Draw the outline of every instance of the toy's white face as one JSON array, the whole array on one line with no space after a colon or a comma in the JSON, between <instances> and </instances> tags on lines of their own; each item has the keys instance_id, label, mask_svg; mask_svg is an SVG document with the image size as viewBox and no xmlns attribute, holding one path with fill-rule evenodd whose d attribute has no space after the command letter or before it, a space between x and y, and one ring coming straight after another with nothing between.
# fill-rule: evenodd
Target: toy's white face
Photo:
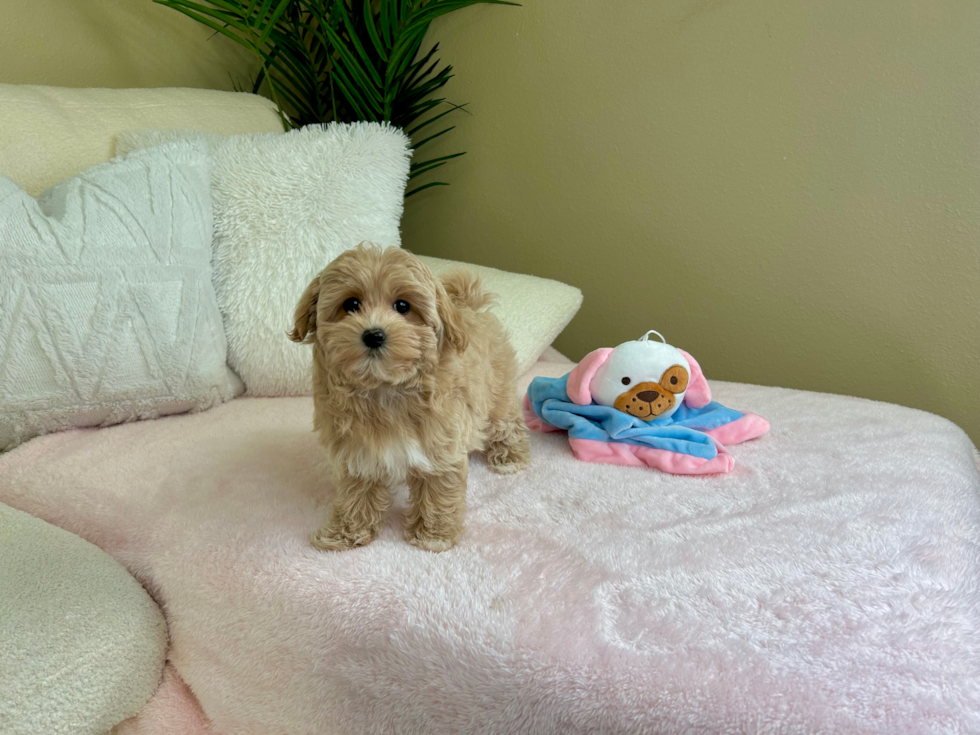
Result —
<instances>
[{"instance_id":1,"label":"toy's white face","mask_svg":"<svg viewBox=\"0 0 980 735\"><path fill-rule=\"evenodd\" d=\"M682 403L690 377L690 365L679 350L669 345L651 341L631 341L617 346L606 362L599 368L590 384L590 388L594 401L601 405L613 407L644 420L670 417Z\"/></svg>"}]
</instances>

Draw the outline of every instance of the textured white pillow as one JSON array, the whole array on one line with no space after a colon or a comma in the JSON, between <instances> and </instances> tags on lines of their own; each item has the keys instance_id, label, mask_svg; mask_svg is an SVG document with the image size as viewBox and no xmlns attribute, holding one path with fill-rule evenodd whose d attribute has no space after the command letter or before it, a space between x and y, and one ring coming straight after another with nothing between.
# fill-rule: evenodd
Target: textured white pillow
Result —
<instances>
[{"instance_id":1,"label":"textured white pillow","mask_svg":"<svg viewBox=\"0 0 980 735\"><path fill-rule=\"evenodd\" d=\"M118 135L117 154L179 138L206 140L211 152L215 223L214 282L228 340L228 362L243 380L248 394L266 396L310 394L311 347L299 347L286 338L286 328L303 287L338 254L366 240L382 246L400 246L399 226L410 161L409 139L398 129L377 124L356 123L306 127L283 134L256 134L225 137L182 131L137 131Z\"/></svg>"},{"instance_id":2,"label":"textured white pillow","mask_svg":"<svg viewBox=\"0 0 980 735\"><path fill-rule=\"evenodd\" d=\"M519 374L526 372L568 324L580 308L583 298L579 289L557 281L503 271L487 267L424 256L418 256L437 276L456 267L465 267L479 275L486 289L498 295L499 299L494 311L502 323L517 354Z\"/></svg>"},{"instance_id":3,"label":"textured white pillow","mask_svg":"<svg viewBox=\"0 0 980 735\"><path fill-rule=\"evenodd\" d=\"M0 451L39 434L74 427L102 425L208 408L234 395L225 366L226 342L211 280L212 213L207 156L202 145L179 142L95 166L49 189L37 201L9 179L0 177Z\"/></svg>"}]
</instances>

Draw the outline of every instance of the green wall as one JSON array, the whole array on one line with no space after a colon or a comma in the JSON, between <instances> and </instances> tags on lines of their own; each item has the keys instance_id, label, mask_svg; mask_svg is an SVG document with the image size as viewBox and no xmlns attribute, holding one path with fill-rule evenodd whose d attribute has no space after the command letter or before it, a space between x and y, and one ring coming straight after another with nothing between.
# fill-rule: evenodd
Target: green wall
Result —
<instances>
[{"instance_id":1,"label":"green wall","mask_svg":"<svg viewBox=\"0 0 980 735\"><path fill-rule=\"evenodd\" d=\"M453 183L410 198L404 225L405 245L420 252L557 278L582 288L585 306L556 345L576 360L594 347L614 345L654 328L695 355L711 378L850 394L922 408L951 418L980 442L980 6L976 0L861 2L850 0L739 0L527 0L523 8L479 7L449 15L432 30L458 75L448 88L451 101L471 103L472 116L460 115L438 151L468 150L469 154L438 171Z\"/></svg>"},{"instance_id":2,"label":"green wall","mask_svg":"<svg viewBox=\"0 0 980 735\"><path fill-rule=\"evenodd\" d=\"M109 87L114 88L175 86L231 90L234 81L248 88L259 66L243 47L172 10L148 0L1 0L3 5L0 20L0 83L79 87Z\"/></svg>"}]
</instances>

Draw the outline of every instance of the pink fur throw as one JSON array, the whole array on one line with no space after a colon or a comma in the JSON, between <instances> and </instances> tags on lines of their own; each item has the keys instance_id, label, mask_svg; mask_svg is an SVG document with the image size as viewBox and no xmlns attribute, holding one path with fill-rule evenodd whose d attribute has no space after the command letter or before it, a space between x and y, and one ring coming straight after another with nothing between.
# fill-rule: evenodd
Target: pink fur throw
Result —
<instances>
[{"instance_id":1,"label":"pink fur throw","mask_svg":"<svg viewBox=\"0 0 980 735\"><path fill-rule=\"evenodd\" d=\"M514 476L490 475L482 459L472 458L466 532L456 549L436 555L408 545L401 537L402 494L382 536L368 547L346 552L318 552L308 543L332 494L323 481L309 398L239 399L205 413L41 437L0 458L0 500L76 532L113 554L142 581L167 612L172 643L166 688L128 732L263 733L655 733L727 732L980 733L980 485L969 439L951 423L923 412L850 398L717 382L716 399L768 416L774 428L767 440L732 447L739 463L725 476L691 477L579 462L560 435L534 434L532 467ZM570 366L537 363L535 374L561 376Z\"/></svg>"}]
</instances>

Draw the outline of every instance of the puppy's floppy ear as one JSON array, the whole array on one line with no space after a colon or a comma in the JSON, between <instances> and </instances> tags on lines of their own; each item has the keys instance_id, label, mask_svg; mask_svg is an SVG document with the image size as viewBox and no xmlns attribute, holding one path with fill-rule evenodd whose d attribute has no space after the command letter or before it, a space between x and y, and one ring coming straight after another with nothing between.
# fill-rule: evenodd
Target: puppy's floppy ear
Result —
<instances>
[{"instance_id":1,"label":"puppy's floppy ear","mask_svg":"<svg viewBox=\"0 0 980 735\"><path fill-rule=\"evenodd\" d=\"M299 343L307 343L312 342L316 331L316 318L317 304L320 287L320 279L318 274L306 288L297 305L294 315L294 330L286 333L292 341Z\"/></svg>"},{"instance_id":2,"label":"puppy's floppy ear","mask_svg":"<svg viewBox=\"0 0 980 735\"><path fill-rule=\"evenodd\" d=\"M465 330L462 315L459 308L449 295L443 285L437 281L437 310L443 329L443 337L444 343L455 349L459 353L464 352L468 345L468 336Z\"/></svg>"}]
</instances>

